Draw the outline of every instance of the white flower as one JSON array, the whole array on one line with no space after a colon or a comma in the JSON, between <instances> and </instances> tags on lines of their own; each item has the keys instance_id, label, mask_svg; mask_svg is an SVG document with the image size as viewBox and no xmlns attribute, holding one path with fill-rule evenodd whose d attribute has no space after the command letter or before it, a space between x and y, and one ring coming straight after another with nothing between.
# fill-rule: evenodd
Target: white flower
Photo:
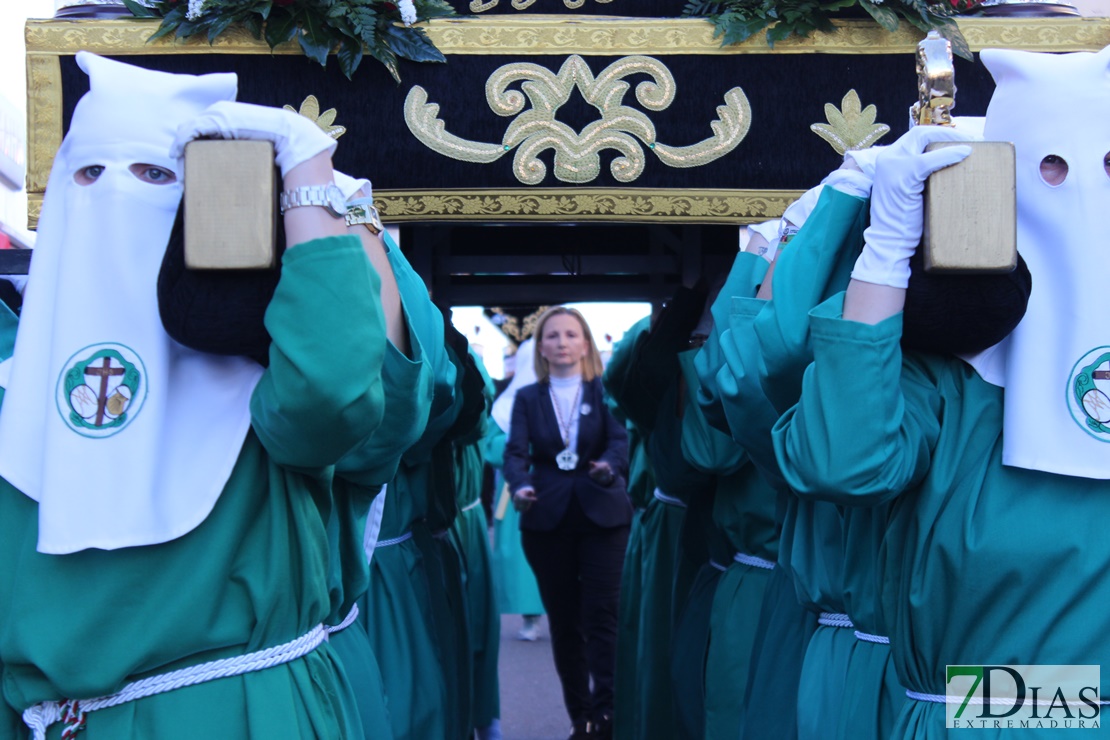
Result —
<instances>
[{"instance_id":1,"label":"white flower","mask_svg":"<svg viewBox=\"0 0 1110 740\"><path fill-rule=\"evenodd\" d=\"M402 20L406 26L410 26L417 21L417 13L412 0L400 0L398 5L402 19Z\"/></svg>"},{"instance_id":2,"label":"white flower","mask_svg":"<svg viewBox=\"0 0 1110 740\"><path fill-rule=\"evenodd\" d=\"M189 0L188 8L186 14L187 20L196 20L202 14L204 6L207 0Z\"/></svg>"}]
</instances>

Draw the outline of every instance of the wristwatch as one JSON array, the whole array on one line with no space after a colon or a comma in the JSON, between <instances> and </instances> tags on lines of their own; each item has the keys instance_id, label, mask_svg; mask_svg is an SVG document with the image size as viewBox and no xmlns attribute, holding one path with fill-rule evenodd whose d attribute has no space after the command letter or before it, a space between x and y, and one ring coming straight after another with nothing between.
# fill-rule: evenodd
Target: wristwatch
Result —
<instances>
[{"instance_id":1,"label":"wristwatch","mask_svg":"<svg viewBox=\"0 0 1110 740\"><path fill-rule=\"evenodd\" d=\"M364 225L375 235L380 234L384 228L377 210L368 199L364 201L358 200L347 203L347 209L345 218L348 226Z\"/></svg>"},{"instance_id":2,"label":"wristwatch","mask_svg":"<svg viewBox=\"0 0 1110 740\"><path fill-rule=\"evenodd\" d=\"M345 217L348 209L345 197L339 187L334 182L326 185L320 185L304 186L284 191L280 194L279 201L280 210L282 214L292 208L304 206L322 206L335 218Z\"/></svg>"}]
</instances>

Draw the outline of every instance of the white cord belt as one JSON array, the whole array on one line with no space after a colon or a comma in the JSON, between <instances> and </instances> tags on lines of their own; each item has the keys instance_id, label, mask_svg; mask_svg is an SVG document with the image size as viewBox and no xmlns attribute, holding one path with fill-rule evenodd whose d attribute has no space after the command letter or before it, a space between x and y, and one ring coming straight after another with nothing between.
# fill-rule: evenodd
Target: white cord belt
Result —
<instances>
[{"instance_id":1,"label":"white cord belt","mask_svg":"<svg viewBox=\"0 0 1110 740\"><path fill-rule=\"evenodd\" d=\"M62 737L68 740L84 727L88 713L193 685L261 670L293 661L311 652L327 639L328 629L321 624L295 640L273 647L229 658L211 661L130 682L114 694L90 699L76 700L71 699L42 702L25 709L22 715L24 723L32 730L34 740L45 740L47 728L60 721L66 722Z\"/></svg>"},{"instance_id":2,"label":"white cord belt","mask_svg":"<svg viewBox=\"0 0 1110 740\"><path fill-rule=\"evenodd\" d=\"M412 538L413 534L411 530L397 537L384 540L379 540L376 544L376 548L387 547L402 543Z\"/></svg>"},{"instance_id":3,"label":"white cord belt","mask_svg":"<svg viewBox=\"0 0 1110 740\"><path fill-rule=\"evenodd\" d=\"M825 626L843 628L854 628L854 625L847 614L822 612L819 616L818 624Z\"/></svg>"},{"instance_id":4,"label":"white cord belt","mask_svg":"<svg viewBox=\"0 0 1110 740\"><path fill-rule=\"evenodd\" d=\"M658 488L654 488L654 498L666 504L679 507L684 509L687 508L687 504L679 498L673 497L666 494Z\"/></svg>"},{"instance_id":5,"label":"white cord belt","mask_svg":"<svg viewBox=\"0 0 1110 740\"><path fill-rule=\"evenodd\" d=\"M890 638L886 636L874 635L856 630L854 633L857 639L867 642L890 645Z\"/></svg>"},{"instance_id":6,"label":"white cord belt","mask_svg":"<svg viewBox=\"0 0 1110 740\"><path fill-rule=\"evenodd\" d=\"M709 560L709 565L717 570L722 572L727 571L727 566L720 563L713 559Z\"/></svg>"},{"instance_id":7,"label":"white cord belt","mask_svg":"<svg viewBox=\"0 0 1110 740\"><path fill-rule=\"evenodd\" d=\"M910 690L906 690L906 696L916 701L945 704L961 704L965 702L975 706L982 706L985 702L989 705L1013 706L1015 699L1005 697L993 697L986 702L980 697L972 697L950 696L917 692ZM1041 699L1034 702L1027 700L1027 704L1040 706L1051 707L1056 700L1054 698L1050 700ZM1099 705L1104 706L1110 705L1110 700L1100 700Z\"/></svg>"},{"instance_id":8,"label":"white cord belt","mask_svg":"<svg viewBox=\"0 0 1110 740\"><path fill-rule=\"evenodd\" d=\"M459 511L461 512L466 512L475 508L481 506L482 502L480 496L479 498L468 504Z\"/></svg>"},{"instance_id":9,"label":"white cord belt","mask_svg":"<svg viewBox=\"0 0 1110 740\"><path fill-rule=\"evenodd\" d=\"M346 617L338 624L334 626L325 626L326 631L329 636L345 629L351 625L357 618L359 614L359 609L357 604L352 604L351 608Z\"/></svg>"},{"instance_id":10,"label":"white cord belt","mask_svg":"<svg viewBox=\"0 0 1110 740\"><path fill-rule=\"evenodd\" d=\"M733 557L734 561L743 564L762 569L772 570L776 567L775 563L753 555L737 552Z\"/></svg>"}]
</instances>

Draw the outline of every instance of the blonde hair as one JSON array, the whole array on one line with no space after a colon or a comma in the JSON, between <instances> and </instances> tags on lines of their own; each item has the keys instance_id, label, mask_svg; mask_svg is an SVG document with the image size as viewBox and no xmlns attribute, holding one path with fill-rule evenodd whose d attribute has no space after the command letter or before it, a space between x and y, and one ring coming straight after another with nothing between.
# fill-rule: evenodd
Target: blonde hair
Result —
<instances>
[{"instance_id":1,"label":"blonde hair","mask_svg":"<svg viewBox=\"0 0 1110 740\"><path fill-rule=\"evenodd\" d=\"M571 315L579 322L588 346L586 355L581 359L581 373L583 381L590 381L602 375L604 368L600 354L596 346L589 326L585 319L578 310L563 306L555 306L545 311L538 320L533 334L536 344L536 350L533 355L533 362L537 383L547 380L550 374L547 360L543 358L539 350L540 345L543 339L543 333L547 320L556 315Z\"/></svg>"}]
</instances>

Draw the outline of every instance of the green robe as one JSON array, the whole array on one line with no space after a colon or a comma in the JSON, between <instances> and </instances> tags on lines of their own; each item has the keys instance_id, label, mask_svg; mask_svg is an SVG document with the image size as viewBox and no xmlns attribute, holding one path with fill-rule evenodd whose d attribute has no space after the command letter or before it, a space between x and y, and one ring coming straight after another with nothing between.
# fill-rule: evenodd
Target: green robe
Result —
<instances>
[{"instance_id":1,"label":"green robe","mask_svg":"<svg viewBox=\"0 0 1110 740\"><path fill-rule=\"evenodd\" d=\"M624 564L622 570L614 683L614 739L631 740L634 736L634 718L637 712L636 676L639 647L640 602L642 587L643 540L642 535L642 513L654 491L654 478L639 429L627 417L614 400L614 395L620 395L628 380L628 373L638 345L643 341L650 326L650 317L644 317L628 329L620 341L615 344L603 377L603 384L607 392L607 403L615 419L624 423L629 435L629 470L628 491L634 510Z\"/></svg>"},{"instance_id":2,"label":"green robe","mask_svg":"<svg viewBox=\"0 0 1110 740\"><path fill-rule=\"evenodd\" d=\"M781 529L788 497L775 461L768 432L780 415L767 400L759 380L761 358L750 321L734 325L733 313L742 307L759 303L750 298L765 277L767 262L753 253L739 253L713 309L715 329L695 360L700 382L698 401L707 421L718 429L727 430L738 443L762 478L778 491L775 516L776 531ZM797 737L797 703L799 678L805 652L816 625L816 615L799 606L790 569L783 567L788 557L779 543L777 566L770 573L756 622L748 676L740 705L741 737L755 738L772 737L788 740ZM719 587L727 598L729 582L726 578ZM775 707L778 711L762 711L763 707ZM721 519L729 530L727 518Z\"/></svg>"},{"instance_id":3,"label":"green robe","mask_svg":"<svg viewBox=\"0 0 1110 740\"><path fill-rule=\"evenodd\" d=\"M798 583L809 583L808 594L821 610L848 613L855 628L820 628L806 657L810 663L803 675L803 694L800 705L800 721L809 723L812 736L827 736L830 717L838 717L833 737L848 740L878 740L888 738L897 709L904 702L904 690L896 684L888 645L855 638L855 632L886 637L888 632L878 618L876 559L889 514L887 506L832 508L825 502L801 501L791 496L787 516L798 522L792 529L790 557ZM784 411L798 400L802 375L812 358L809 311L846 286L860 248L868 210L868 201L826 187L808 221L779 257L774 275L774 300L763 306L753 326L763 352L762 386L779 411ZM843 670L845 691L820 676L822 672ZM831 710L806 711L815 706Z\"/></svg>"},{"instance_id":4,"label":"green robe","mask_svg":"<svg viewBox=\"0 0 1110 740\"><path fill-rule=\"evenodd\" d=\"M0 648L6 713L40 701L111 694L127 681L282 644L303 635L339 610L328 589L329 545L326 523L333 500L331 466L348 450L374 432L384 412L380 372L384 351L384 327L377 299L378 282L356 238L346 236L310 241L284 253L281 279L265 317L273 341L269 365L251 399L252 426L224 490L209 516L189 534L162 544L108 551L91 549L60 557L36 552L37 504L5 483L0 483L0 550L7 565L0 574ZM89 714L83 736L86 740L158 737L170 740L203 737L282 738L342 738L362 736L355 701L333 647L326 643L302 658L273 668L199 684ZM62 727L56 724L47 736L58 739ZM0 728L13 727L7 715Z\"/></svg>"},{"instance_id":5,"label":"green robe","mask_svg":"<svg viewBox=\"0 0 1110 740\"><path fill-rule=\"evenodd\" d=\"M862 601L869 586L873 595L873 552L878 543L875 539L846 548L844 511L823 502L799 501L782 482L767 432L775 416L797 400L802 374L811 356L807 310L847 283L866 216L866 201L826 188L807 224L778 257L774 277L775 299L770 302L734 295L723 350L728 362L718 380L733 433L781 493L779 505L782 524L778 564L792 579L798 601L813 612L847 613L846 580L851 572ZM807 646L797 689L797 731L800 738L824 738L842 722L847 695L856 707L850 736L857 737L879 712L877 692L861 700L862 686L873 686L872 670L882 670L882 661L855 662L864 675L847 674L854 653L883 652L883 646L858 641L852 628L818 626ZM780 704L792 689L784 683L771 696L759 696L777 681L756 676L751 679L756 701L766 705L777 694ZM757 660L757 670L782 678L793 672L772 661ZM788 616L783 622L794 631L803 624ZM768 600L771 606L785 603L777 596ZM750 715L757 726L761 719ZM868 631L880 635L878 627Z\"/></svg>"},{"instance_id":6,"label":"green robe","mask_svg":"<svg viewBox=\"0 0 1110 740\"><path fill-rule=\"evenodd\" d=\"M711 425L699 401L702 378L714 378L724 364L719 338L728 329L728 313L732 296L754 294L763 275L764 266L742 261L732 269L711 310L715 325L703 348L682 364L691 394L688 403L683 448L684 457L699 469L717 474L717 490L714 499L713 520L725 538L723 553L716 553L714 565L725 567L711 596L704 673L705 739L738 738L744 723L745 705L736 698L745 696L759 616L771 570L735 561L734 554L751 555L772 563L777 560L779 527L775 517L776 494L737 442Z\"/></svg>"},{"instance_id":7,"label":"green robe","mask_svg":"<svg viewBox=\"0 0 1110 740\"><path fill-rule=\"evenodd\" d=\"M333 559L338 567L332 569L330 587L334 602L338 601L343 607L328 620L330 624L339 624L369 588L369 568L364 546L364 537L370 504L383 485L395 476L402 454L423 432L431 405L433 379L420 336L413 328L419 314L419 304L427 301L426 294L402 291L400 298L408 334L409 356L405 356L392 343L388 344L382 371L385 388L385 410L382 424L374 434L342 458L337 465L334 487L336 506L329 520L329 536L333 544ZM356 620L354 624L331 635L330 640L342 661L356 695L366 738L389 740L393 735L381 671L364 623Z\"/></svg>"},{"instance_id":8,"label":"green robe","mask_svg":"<svg viewBox=\"0 0 1110 740\"><path fill-rule=\"evenodd\" d=\"M621 717L620 706L615 707L616 733L623 733L625 724L631 721L633 738L677 737L680 731L671 676L673 634L676 615L687 600L705 558L699 562L687 557L682 545L682 533L689 503L695 496L708 495L714 484L713 476L698 471L675 452L681 449L683 429L679 410L686 399L677 356L701 310L704 298L687 291L675 297L669 317L662 317L647 336L635 344L636 354L626 375L609 383L611 395L623 412L643 433L656 484L663 494L682 503L667 503L653 495L640 518L640 540L639 621L635 628L638 641L631 717Z\"/></svg>"},{"instance_id":9,"label":"green robe","mask_svg":"<svg viewBox=\"0 0 1110 740\"><path fill-rule=\"evenodd\" d=\"M389 257L406 310L410 331L418 340L433 380L430 412L420 437L405 450L397 472L387 487L377 548L372 556L368 591L359 599L360 622L367 633L380 666L394 738L447 737L446 703L448 690L440 656L432 614L433 597L425 554L416 539L431 537L423 521L427 517L432 449L458 415L455 406L456 369L445 349L443 316L428 298L426 287L396 246L390 243ZM409 537L393 545L389 541Z\"/></svg>"},{"instance_id":10,"label":"green robe","mask_svg":"<svg viewBox=\"0 0 1110 740\"><path fill-rule=\"evenodd\" d=\"M879 554L880 618L889 628L897 675L909 690L944 695L946 665L1059 664L1105 664L1110 658L1104 615L1110 594L1110 542L1101 534L1110 511L1110 482L1002 466L1002 390L985 382L968 366L956 358L901 352L901 314L873 326L842 320L842 295L813 310L814 364L806 373L801 401L774 429L775 446L791 485L805 498L818 497L848 506L890 503L890 520ZM892 737L946 738L944 705L912 700L902 708ZM1006 731L986 729L977 736L998 738ZM1046 737L1050 731L1022 733L1023 737Z\"/></svg>"},{"instance_id":11,"label":"green robe","mask_svg":"<svg viewBox=\"0 0 1110 740\"><path fill-rule=\"evenodd\" d=\"M500 618L492 578L488 527L485 512L481 504L481 493L484 474L484 463L480 447L488 426L494 426L487 414L492 401L493 384L480 360L471 349L470 354L484 382L484 410L478 426L466 437L455 441L456 498L459 512L452 529L455 545L460 555L467 608L472 672L470 683L472 690L471 723L475 729L487 727L500 715L498 665L500 634Z\"/></svg>"},{"instance_id":12,"label":"green robe","mask_svg":"<svg viewBox=\"0 0 1110 740\"><path fill-rule=\"evenodd\" d=\"M417 536L416 541L424 553L432 590L432 616L437 644L447 688L447 701L443 709L447 724L447 738L465 738L473 732L474 669L468 606L465 588L464 555L451 532L461 507L457 503L456 445L461 441L476 441L480 436L487 409L484 378L471 357L465 338L451 326L446 326L447 353L456 370L454 421L434 446L428 466L429 504L425 527L431 537Z\"/></svg>"},{"instance_id":13,"label":"green robe","mask_svg":"<svg viewBox=\"0 0 1110 740\"><path fill-rule=\"evenodd\" d=\"M519 524L519 514L511 502L511 496L501 473L506 435L496 423L490 423L481 444L482 455L485 462L494 468L493 539L491 558L491 568L499 613L506 614L538 615L545 613L535 576L523 553Z\"/></svg>"}]
</instances>

